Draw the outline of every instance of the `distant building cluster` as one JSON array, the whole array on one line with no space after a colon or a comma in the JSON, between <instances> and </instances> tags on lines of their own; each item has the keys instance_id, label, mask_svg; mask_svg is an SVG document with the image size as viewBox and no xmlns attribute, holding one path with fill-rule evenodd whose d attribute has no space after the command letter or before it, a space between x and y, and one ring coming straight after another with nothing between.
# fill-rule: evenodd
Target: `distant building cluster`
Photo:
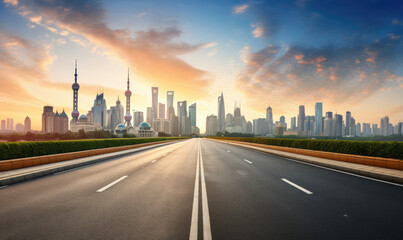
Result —
<instances>
[{"instance_id":1,"label":"distant building cluster","mask_svg":"<svg viewBox=\"0 0 403 240\"><path fill-rule=\"evenodd\" d=\"M94 101L93 107L85 114L80 114L78 110L78 94L80 87L77 81L77 63L76 61L74 77L74 82L72 86L73 94L73 110L71 114L72 118L70 122L70 131L75 132L82 130L86 132L90 131L105 130L110 131L119 136L126 134L130 134L139 137L153 137L162 134L174 136L187 136L191 134L200 134L200 131L196 124L196 103L194 103L187 108L187 101L177 101L177 114L175 114L174 101L174 91L167 91L167 106L158 101L158 87L151 87L152 100L151 107L147 107L146 121L144 118L144 113L140 111L133 111L133 118L132 118L130 106L132 93L130 90L130 84L129 73L127 80L127 88L124 93L126 98L126 109L121 103L120 99L118 98L115 106L111 106L108 110L104 93L97 94ZM52 106L45 106L42 116L42 132L46 133L51 132L56 132L63 133L69 131L68 118L64 111L60 114L54 113Z\"/></svg>"},{"instance_id":2,"label":"distant building cluster","mask_svg":"<svg viewBox=\"0 0 403 240\"><path fill-rule=\"evenodd\" d=\"M305 115L305 106L300 104L299 108L298 115L291 118L291 126L288 127L285 121L285 117L281 116L279 120L273 123L273 119L272 108L269 106L266 110L266 118L260 118L253 120L253 133L260 136L269 135L281 136L285 135L308 136L350 137L356 137L381 135L386 136L394 134L403 134L402 129L403 123L401 122L395 125L389 122L389 118L386 116L381 119L379 127L375 124L365 123L356 122L350 111L347 111L345 115L345 119L343 119L343 115L331 112L327 112L323 116L323 105L321 102L317 102L315 106L315 115Z\"/></svg>"},{"instance_id":3,"label":"distant building cluster","mask_svg":"<svg viewBox=\"0 0 403 240\"><path fill-rule=\"evenodd\" d=\"M15 127L14 124L14 120L13 118L9 118L2 120L1 121L0 129L0 133L10 133L14 132L21 133L26 133L30 131L32 131L31 128L31 121L29 117L27 116L24 121L24 124L20 123L15 124Z\"/></svg>"},{"instance_id":4,"label":"distant building cluster","mask_svg":"<svg viewBox=\"0 0 403 240\"><path fill-rule=\"evenodd\" d=\"M223 133L225 131L231 133L235 133L252 134L253 130L252 123L246 121L245 117L241 113L241 107L236 104L234 108L234 113L229 113L225 114L225 110L224 97L222 92L218 99L218 112L217 116L213 115L207 116L206 121L206 130L205 135L210 136L215 136L219 132Z\"/></svg>"},{"instance_id":5,"label":"distant building cluster","mask_svg":"<svg viewBox=\"0 0 403 240\"><path fill-rule=\"evenodd\" d=\"M229 113L225 114L224 97L222 92L218 99L218 115L209 115L206 119L206 136L214 136L219 132L223 133L225 131L231 133L253 134L256 136L288 136L286 135L305 136L354 137L362 137L379 135L388 136L394 134L403 134L403 123L401 122L395 125L389 122L389 118L386 116L381 119L379 127L378 124L362 123L356 121L349 111L346 111L345 120L341 114L330 112L323 113L323 103L317 102L315 106L315 115L306 115L304 105L300 105L298 111L298 115L290 119L291 126L287 125L285 116L281 116L278 121L274 121L273 116L273 110L269 105L266 109L266 117L254 119L253 124L249 121L246 121L244 116L241 116L241 108L235 104L234 114Z\"/></svg>"}]
</instances>

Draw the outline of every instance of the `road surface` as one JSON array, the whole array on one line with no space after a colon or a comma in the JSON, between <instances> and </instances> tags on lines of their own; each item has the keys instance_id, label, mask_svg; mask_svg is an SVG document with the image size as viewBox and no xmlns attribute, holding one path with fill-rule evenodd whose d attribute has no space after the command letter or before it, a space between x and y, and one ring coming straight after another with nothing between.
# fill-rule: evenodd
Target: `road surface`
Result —
<instances>
[{"instance_id":1,"label":"road surface","mask_svg":"<svg viewBox=\"0 0 403 240\"><path fill-rule=\"evenodd\" d=\"M192 139L114 159L109 161L10 186L0 189L0 239L212 239L399 239L403 239L403 187L346 174L223 143L219 143L204 139Z\"/></svg>"}]
</instances>

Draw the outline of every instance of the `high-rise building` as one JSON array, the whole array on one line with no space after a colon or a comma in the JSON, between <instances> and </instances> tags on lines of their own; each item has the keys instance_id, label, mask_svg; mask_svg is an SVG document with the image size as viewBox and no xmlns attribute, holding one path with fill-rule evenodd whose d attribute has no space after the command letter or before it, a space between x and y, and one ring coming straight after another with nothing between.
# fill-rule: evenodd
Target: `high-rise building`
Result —
<instances>
[{"instance_id":1,"label":"high-rise building","mask_svg":"<svg viewBox=\"0 0 403 240\"><path fill-rule=\"evenodd\" d=\"M167 91L167 119L170 119L171 113L175 114L174 109L173 102L174 104L174 91Z\"/></svg>"},{"instance_id":2,"label":"high-rise building","mask_svg":"<svg viewBox=\"0 0 403 240\"><path fill-rule=\"evenodd\" d=\"M355 131L355 135L361 137L362 133L361 132L361 124L359 122L356 124Z\"/></svg>"},{"instance_id":3,"label":"high-rise building","mask_svg":"<svg viewBox=\"0 0 403 240\"><path fill-rule=\"evenodd\" d=\"M342 115L339 114L335 114L333 129L334 129L334 136L338 137L342 137L343 135L343 119Z\"/></svg>"},{"instance_id":4,"label":"high-rise building","mask_svg":"<svg viewBox=\"0 0 403 240\"><path fill-rule=\"evenodd\" d=\"M147 107L147 114L146 119L147 117L147 123L151 124L150 125L152 124L153 114L153 108L151 107Z\"/></svg>"},{"instance_id":5,"label":"high-rise building","mask_svg":"<svg viewBox=\"0 0 403 240\"><path fill-rule=\"evenodd\" d=\"M217 132L218 126L218 120L217 116L211 115L206 117L206 135L209 136L215 136Z\"/></svg>"},{"instance_id":6,"label":"high-rise building","mask_svg":"<svg viewBox=\"0 0 403 240\"><path fill-rule=\"evenodd\" d=\"M319 136L322 131L323 127L322 125L323 109L323 104L321 102L317 102L315 106L315 136Z\"/></svg>"},{"instance_id":7,"label":"high-rise building","mask_svg":"<svg viewBox=\"0 0 403 240\"><path fill-rule=\"evenodd\" d=\"M118 97L118 99L116 102L116 106L111 106L109 112L110 110L110 114L108 117L108 129L113 130L111 131L115 130L116 126L124 123L124 108L121 104L121 102Z\"/></svg>"},{"instance_id":8,"label":"high-rise building","mask_svg":"<svg viewBox=\"0 0 403 240\"><path fill-rule=\"evenodd\" d=\"M152 118L158 118L158 102L159 104L158 99L158 87L152 87Z\"/></svg>"},{"instance_id":9,"label":"high-rise building","mask_svg":"<svg viewBox=\"0 0 403 240\"><path fill-rule=\"evenodd\" d=\"M218 131L223 132L225 131L225 107L223 93L220 94L222 95L218 97Z\"/></svg>"},{"instance_id":10,"label":"high-rise building","mask_svg":"<svg viewBox=\"0 0 403 240\"><path fill-rule=\"evenodd\" d=\"M272 108L269 106L266 110L266 122L268 126L267 127L267 133L272 134L274 134L273 127L274 129L273 125L274 127L273 123L273 119Z\"/></svg>"},{"instance_id":11,"label":"high-rise building","mask_svg":"<svg viewBox=\"0 0 403 240\"><path fill-rule=\"evenodd\" d=\"M268 125L266 119L267 118L258 118L253 120L253 134L258 135L265 135L267 132Z\"/></svg>"},{"instance_id":12,"label":"high-rise building","mask_svg":"<svg viewBox=\"0 0 403 240\"><path fill-rule=\"evenodd\" d=\"M231 126L234 125L234 117L231 113L227 113L226 115L226 119L225 122L226 128Z\"/></svg>"},{"instance_id":13,"label":"high-rise building","mask_svg":"<svg viewBox=\"0 0 403 240\"><path fill-rule=\"evenodd\" d=\"M13 118L10 118L10 130L14 130L14 123Z\"/></svg>"},{"instance_id":14,"label":"high-rise building","mask_svg":"<svg viewBox=\"0 0 403 240\"><path fill-rule=\"evenodd\" d=\"M356 128L355 119L352 117L350 117L350 131L349 129L350 135L351 135L355 136L356 132Z\"/></svg>"},{"instance_id":15,"label":"high-rise building","mask_svg":"<svg viewBox=\"0 0 403 240\"><path fill-rule=\"evenodd\" d=\"M351 112L347 111L346 114L346 120L345 125L346 123L345 132L346 137L347 135L351 135L351 125L350 127L351 120Z\"/></svg>"},{"instance_id":16,"label":"high-rise building","mask_svg":"<svg viewBox=\"0 0 403 240\"><path fill-rule=\"evenodd\" d=\"M381 135L386 136L390 135L389 132L389 119L386 115L385 117L381 119L381 124L380 122L381 130Z\"/></svg>"},{"instance_id":17,"label":"high-rise building","mask_svg":"<svg viewBox=\"0 0 403 240\"><path fill-rule=\"evenodd\" d=\"M381 134L380 133L380 132L377 124L372 124L372 135L376 136Z\"/></svg>"},{"instance_id":18,"label":"high-rise building","mask_svg":"<svg viewBox=\"0 0 403 240\"><path fill-rule=\"evenodd\" d=\"M125 91L126 101L126 113L124 117L125 121L125 124L127 128L132 127L132 122L131 124L132 117L130 113L130 100L132 93L130 90L129 72L129 69L128 71L127 86L127 90Z\"/></svg>"},{"instance_id":19,"label":"high-rise building","mask_svg":"<svg viewBox=\"0 0 403 240\"><path fill-rule=\"evenodd\" d=\"M139 126L144 120L143 112L141 111L134 111L133 115L134 117L134 125L135 127L139 127Z\"/></svg>"},{"instance_id":20,"label":"high-rise building","mask_svg":"<svg viewBox=\"0 0 403 240\"><path fill-rule=\"evenodd\" d=\"M10 128L10 120L11 119L7 118L6 129L9 130Z\"/></svg>"},{"instance_id":21,"label":"high-rise building","mask_svg":"<svg viewBox=\"0 0 403 240\"><path fill-rule=\"evenodd\" d=\"M171 134L171 124L170 120L166 119L158 118L160 119L153 119L153 130L156 132L163 132L169 134Z\"/></svg>"},{"instance_id":22,"label":"high-rise building","mask_svg":"<svg viewBox=\"0 0 403 240\"><path fill-rule=\"evenodd\" d=\"M334 127L333 120L333 116L332 112L326 112L326 116L324 122L324 136L334 136L333 125Z\"/></svg>"},{"instance_id":23,"label":"high-rise building","mask_svg":"<svg viewBox=\"0 0 403 240\"><path fill-rule=\"evenodd\" d=\"M31 121L29 117L27 116L24 121L24 131L27 132L31 131Z\"/></svg>"},{"instance_id":24,"label":"high-rise building","mask_svg":"<svg viewBox=\"0 0 403 240\"><path fill-rule=\"evenodd\" d=\"M297 129L296 126L296 117L292 117L291 120L291 130L293 131Z\"/></svg>"},{"instance_id":25,"label":"high-rise building","mask_svg":"<svg viewBox=\"0 0 403 240\"><path fill-rule=\"evenodd\" d=\"M165 104L161 103L159 103L159 118L161 119L165 119Z\"/></svg>"},{"instance_id":26,"label":"high-rise building","mask_svg":"<svg viewBox=\"0 0 403 240\"><path fill-rule=\"evenodd\" d=\"M403 135L403 122L399 122L398 125L398 133L399 135Z\"/></svg>"},{"instance_id":27,"label":"high-rise building","mask_svg":"<svg viewBox=\"0 0 403 240\"><path fill-rule=\"evenodd\" d=\"M193 103L193 104L189 106L189 113L190 123L191 127L196 127L196 103Z\"/></svg>"},{"instance_id":28,"label":"high-rise building","mask_svg":"<svg viewBox=\"0 0 403 240\"><path fill-rule=\"evenodd\" d=\"M1 131L3 131L3 133L6 129L6 121L5 120L1 120Z\"/></svg>"},{"instance_id":29,"label":"high-rise building","mask_svg":"<svg viewBox=\"0 0 403 240\"><path fill-rule=\"evenodd\" d=\"M188 135L187 132L187 110L187 101L179 101L177 102L178 120L178 127L179 135L184 136L184 135ZM189 127L190 129L190 124ZM190 130L189 131L190 133Z\"/></svg>"},{"instance_id":30,"label":"high-rise building","mask_svg":"<svg viewBox=\"0 0 403 240\"><path fill-rule=\"evenodd\" d=\"M54 118L55 114L53 111L53 107L51 106L44 106L44 108L42 116L42 132L45 133L49 133L54 132Z\"/></svg>"},{"instance_id":31,"label":"high-rise building","mask_svg":"<svg viewBox=\"0 0 403 240\"><path fill-rule=\"evenodd\" d=\"M107 110L106 101L104 98L104 93L100 93L102 94L97 94L95 101L94 99L94 104L91 110L93 115L93 123L94 125L103 129L107 128Z\"/></svg>"},{"instance_id":32,"label":"high-rise building","mask_svg":"<svg viewBox=\"0 0 403 240\"><path fill-rule=\"evenodd\" d=\"M75 62L75 72L74 77L75 77L74 81L75 81L72 86L73 94L73 110L71 114L72 118L70 125L71 124L79 123L78 122L79 113L78 108L78 92L80 87L78 83L77 82L77 75L78 77L77 70L77 59Z\"/></svg>"},{"instance_id":33,"label":"high-rise building","mask_svg":"<svg viewBox=\"0 0 403 240\"><path fill-rule=\"evenodd\" d=\"M304 105L300 105L299 107L298 122L298 131L304 131L304 127L305 113L305 109Z\"/></svg>"},{"instance_id":34,"label":"high-rise building","mask_svg":"<svg viewBox=\"0 0 403 240\"><path fill-rule=\"evenodd\" d=\"M371 136L371 128L370 123L364 123L362 124L363 136L365 136L366 137Z\"/></svg>"}]
</instances>

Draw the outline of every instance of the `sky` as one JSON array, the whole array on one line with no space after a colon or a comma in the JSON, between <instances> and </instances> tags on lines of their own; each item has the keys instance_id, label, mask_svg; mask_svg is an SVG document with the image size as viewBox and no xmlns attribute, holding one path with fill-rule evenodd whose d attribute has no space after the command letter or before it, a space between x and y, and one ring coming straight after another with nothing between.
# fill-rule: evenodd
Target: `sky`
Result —
<instances>
[{"instance_id":1,"label":"sky","mask_svg":"<svg viewBox=\"0 0 403 240\"><path fill-rule=\"evenodd\" d=\"M91 108L96 95L104 91L108 108L115 105L118 98L124 99L128 67L130 71L132 96L131 105L132 109L146 112L146 108L151 106L151 87L159 87L159 102L166 103L166 91L175 90L175 102L187 100L188 104L197 103L197 125L204 133L206 116L212 114L217 115L217 98L223 91L226 113L233 112L235 104L241 105L241 111L248 121L265 116L266 107L272 106L274 121L284 114L287 122L298 113L298 105L305 105L306 115L314 115L315 102L323 102L323 112L330 111L344 115L349 110L357 122L379 123L381 117L387 115L394 125L403 120L403 1L376 0L358 1L345 0L201 1L150 1L3 0L0 4L0 119L12 117L15 123L22 123L27 115L31 118L33 129L41 130L41 114L45 105L51 105L60 112L64 109L70 117L73 103L74 61L78 60L78 81L80 85L78 111L85 115Z\"/></svg>"}]
</instances>

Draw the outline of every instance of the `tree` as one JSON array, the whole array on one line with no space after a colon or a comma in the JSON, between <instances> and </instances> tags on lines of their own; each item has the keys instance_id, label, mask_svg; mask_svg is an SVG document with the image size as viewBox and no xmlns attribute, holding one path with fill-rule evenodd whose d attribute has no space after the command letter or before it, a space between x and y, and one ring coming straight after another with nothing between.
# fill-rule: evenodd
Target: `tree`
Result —
<instances>
[{"instance_id":1,"label":"tree","mask_svg":"<svg viewBox=\"0 0 403 240\"><path fill-rule=\"evenodd\" d=\"M82 129L81 128L78 132L79 139L86 139L87 137L87 136L84 130Z\"/></svg>"}]
</instances>

